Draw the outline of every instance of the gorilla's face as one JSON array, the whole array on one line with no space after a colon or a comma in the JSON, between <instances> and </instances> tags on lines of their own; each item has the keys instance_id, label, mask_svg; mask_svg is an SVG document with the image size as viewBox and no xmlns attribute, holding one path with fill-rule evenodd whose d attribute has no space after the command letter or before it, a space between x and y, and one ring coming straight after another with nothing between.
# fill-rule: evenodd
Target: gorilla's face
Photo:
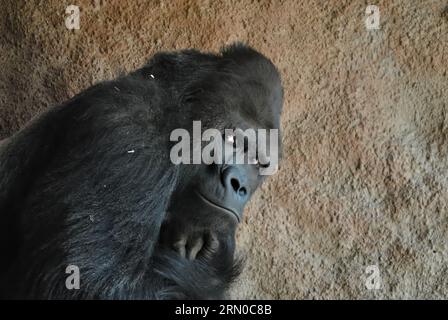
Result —
<instances>
[{"instance_id":1,"label":"gorilla's face","mask_svg":"<svg viewBox=\"0 0 448 320\"><path fill-rule=\"evenodd\" d=\"M264 177L258 173L260 169L259 164L243 164L223 163L221 164L199 165L193 177L190 178L190 183L182 190L178 192L172 202L169 212L177 212L181 211L181 215L188 215L190 219L196 217L201 220L196 222L216 227L212 229L225 229L230 225L235 225L241 221L244 207L255 191L264 179ZM176 199L182 199L180 202Z\"/></svg>"},{"instance_id":2,"label":"gorilla's face","mask_svg":"<svg viewBox=\"0 0 448 320\"><path fill-rule=\"evenodd\" d=\"M195 79L180 91L180 102L175 112L185 115L176 125L189 132L190 137L194 137L194 121L201 121L201 134L210 129L215 130L214 138L222 142L214 157L221 160L206 164L179 164L179 181L170 199L170 203L161 231L161 242L173 248L183 256L192 260L204 253L209 253L217 249L213 239L217 239L229 258L233 255L235 229L242 218L245 205L266 177L262 172L263 167L277 167L280 150L280 115L282 106L283 92L279 74L271 62L256 52L249 50L242 50L235 47L221 53L214 68L194 69ZM255 137L246 137L247 130L255 132ZM271 147L274 143L278 148L273 155ZM265 134L262 143L259 133L264 130ZM271 129L277 130L278 135L271 136ZM245 161L236 161L238 153ZM202 149L209 143L202 141Z\"/></svg>"},{"instance_id":3,"label":"gorilla's face","mask_svg":"<svg viewBox=\"0 0 448 320\"><path fill-rule=\"evenodd\" d=\"M220 164L181 165L184 172L184 179L180 184L182 188L174 192L169 212L178 214L195 223L211 226L216 230L228 230L235 227L242 219L244 207L260 184L265 180L265 175L260 174L260 169L278 165L279 154L275 157L269 157L270 145L275 141L271 141L269 133L271 129L279 129L279 123L282 101L282 91L279 76L269 63L264 72L265 82L259 81L260 75L252 75L258 70L251 70L252 76L240 70L215 79L210 79L208 84L200 83L201 91L194 87L189 90L195 94L188 94L189 100L184 106L187 114L191 114L191 121L201 121L204 130L212 128L217 129L221 132L222 145L223 149L233 150L234 154L242 153L245 160L244 164L236 164L228 159L224 159ZM252 130L258 134L260 128L266 130L267 134L264 144L265 148L261 148L255 138L255 159L250 159L248 152L248 140L243 138L243 148L237 148L238 130L247 131ZM275 142L278 146L278 152L281 152L280 135ZM225 105L221 101L231 101ZM203 111L208 108L210 112ZM270 163L271 158L275 163Z\"/></svg>"},{"instance_id":4,"label":"gorilla's face","mask_svg":"<svg viewBox=\"0 0 448 320\"><path fill-rule=\"evenodd\" d=\"M195 165L183 165L194 167L187 176L188 183L183 182L179 184L185 186L174 192L162 232L162 241L178 251L180 255L192 260L214 251L221 246L232 252L235 245L234 240L234 235L237 225L242 219L244 207L266 176L259 174L262 166L272 165L269 163L262 164L256 159L250 163L239 164L229 162ZM247 148L237 148L234 142L234 137L223 135L223 148L231 148L233 156L240 151L247 156ZM259 151L257 157L268 158ZM215 246L213 240L220 244Z\"/></svg>"}]
</instances>

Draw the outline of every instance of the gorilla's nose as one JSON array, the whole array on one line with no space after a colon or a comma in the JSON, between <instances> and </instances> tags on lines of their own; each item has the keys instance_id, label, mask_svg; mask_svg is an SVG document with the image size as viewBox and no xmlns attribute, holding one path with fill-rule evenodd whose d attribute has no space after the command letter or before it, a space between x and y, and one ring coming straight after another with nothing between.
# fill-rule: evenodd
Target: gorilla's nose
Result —
<instances>
[{"instance_id":1,"label":"gorilla's nose","mask_svg":"<svg viewBox=\"0 0 448 320\"><path fill-rule=\"evenodd\" d=\"M249 192L248 187L247 178L243 170L237 169L239 168L235 166L231 166L226 168L223 173L223 183L226 189L227 193L230 193L237 197L240 201L244 202L247 201Z\"/></svg>"}]
</instances>

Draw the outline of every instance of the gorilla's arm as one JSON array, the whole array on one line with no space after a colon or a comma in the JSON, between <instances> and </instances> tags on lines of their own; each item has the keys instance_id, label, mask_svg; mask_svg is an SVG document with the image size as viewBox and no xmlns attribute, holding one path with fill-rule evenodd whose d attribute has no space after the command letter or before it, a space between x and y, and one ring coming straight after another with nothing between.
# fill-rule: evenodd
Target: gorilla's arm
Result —
<instances>
[{"instance_id":1,"label":"gorilla's arm","mask_svg":"<svg viewBox=\"0 0 448 320\"><path fill-rule=\"evenodd\" d=\"M28 127L7 141L0 151L0 222L2 274L0 285L5 296L46 297L69 297L73 296L92 297L99 293L104 297L121 296L120 290L127 291L126 297L132 297L132 290L143 285L151 258L168 202L177 179L177 169L168 159L169 152L157 152L157 150L168 150L168 134L163 134L166 124L163 117L170 116L162 99L163 92L150 78L144 79L137 74L111 82L102 83L91 88L62 106L55 108L35 121ZM68 291L65 287L65 268L71 264L80 267L82 283L81 290ZM11 292L8 288L16 287L20 283L25 285Z\"/></svg>"}]
</instances>

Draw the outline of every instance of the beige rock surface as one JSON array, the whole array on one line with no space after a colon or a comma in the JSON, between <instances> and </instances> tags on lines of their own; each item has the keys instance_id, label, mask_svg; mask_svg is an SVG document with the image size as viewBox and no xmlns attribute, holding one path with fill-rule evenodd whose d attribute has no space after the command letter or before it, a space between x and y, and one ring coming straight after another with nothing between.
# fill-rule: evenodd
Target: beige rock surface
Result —
<instances>
[{"instance_id":1,"label":"beige rock surface","mask_svg":"<svg viewBox=\"0 0 448 320\"><path fill-rule=\"evenodd\" d=\"M70 0L26 1L0 0L0 139L7 137L34 116L63 101L100 80L109 79L138 67L155 51L193 47L213 51L235 40L245 41L271 58L281 71L285 88L285 102L283 120L284 159L280 171L254 196L238 234L238 245L247 262L245 271L232 290L233 298L448 298L448 3L444 1L371 1L380 7L380 30L367 30L364 23L367 1L210 1L103 1ZM64 26L65 9L71 3L81 7L80 31L69 31ZM365 267L378 264L382 281L380 290L367 290Z\"/></svg>"}]
</instances>

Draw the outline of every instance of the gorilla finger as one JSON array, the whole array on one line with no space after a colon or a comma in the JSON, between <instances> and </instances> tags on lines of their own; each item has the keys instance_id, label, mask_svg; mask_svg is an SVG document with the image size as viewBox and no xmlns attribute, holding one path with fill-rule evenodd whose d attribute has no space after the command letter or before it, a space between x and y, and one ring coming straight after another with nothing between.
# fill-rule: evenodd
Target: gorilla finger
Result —
<instances>
[{"instance_id":1,"label":"gorilla finger","mask_svg":"<svg viewBox=\"0 0 448 320\"><path fill-rule=\"evenodd\" d=\"M174 246L175 251L177 251L181 257L185 258L186 256L186 245L187 241L186 237L180 240L175 243L174 242L173 248Z\"/></svg>"},{"instance_id":2,"label":"gorilla finger","mask_svg":"<svg viewBox=\"0 0 448 320\"><path fill-rule=\"evenodd\" d=\"M204 244L204 241L202 236L199 237L196 238L195 237L191 243L192 245L187 249L189 249L188 258L190 260L194 260L199 252L203 248Z\"/></svg>"},{"instance_id":3,"label":"gorilla finger","mask_svg":"<svg viewBox=\"0 0 448 320\"><path fill-rule=\"evenodd\" d=\"M215 234L210 232L205 235L205 243L203 247L203 249L200 254L202 256L206 259L210 259L211 258L213 254L217 252L220 244L218 239L216 235Z\"/></svg>"},{"instance_id":4,"label":"gorilla finger","mask_svg":"<svg viewBox=\"0 0 448 320\"><path fill-rule=\"evenodd\" d=\"M217 251L219 247L219 241L216 234L212 233L209 233L207 236L207 249L211 252L213 253Z\"/></svg>"}]
</instances>

